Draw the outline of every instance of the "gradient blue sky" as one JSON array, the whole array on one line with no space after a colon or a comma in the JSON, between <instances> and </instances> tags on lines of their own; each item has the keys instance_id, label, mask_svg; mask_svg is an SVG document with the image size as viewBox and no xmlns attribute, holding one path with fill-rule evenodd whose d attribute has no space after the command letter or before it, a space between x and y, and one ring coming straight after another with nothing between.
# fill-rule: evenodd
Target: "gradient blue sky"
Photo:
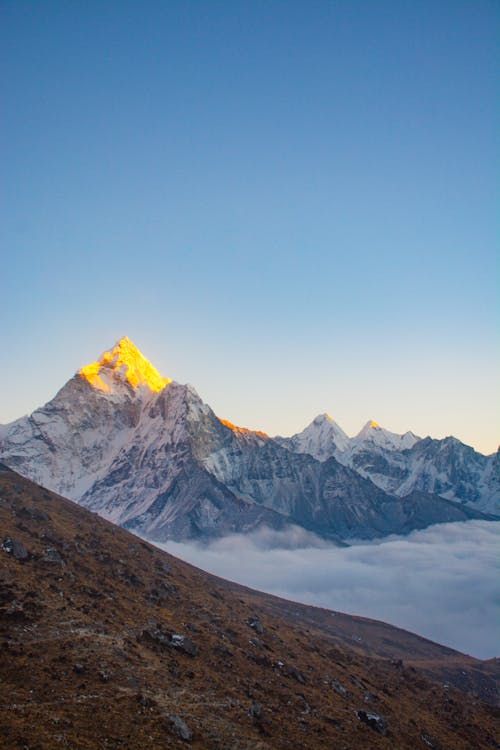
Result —
<instances>
[{"instance_id":1,"label":"gradient blue sky","mask_svg":"<svg viewBox=\"0 0 500 750\"><path fill-rule=\"evenodd\" d=\"M440 437L451 433L487 453L498 443L498 358L495 255L498 244L498 52L500 5L492 0L389 0L206 2L1 0L0 44L3 107L1 229L2 257L0 422L8 422L50 399L79 366L93 360L123 334L129 335L166 376L193 384L221 417L274 434L298 432L320 412L328 411L352 435L371 417L390 429Z\"/></svg>"}]
</instances>

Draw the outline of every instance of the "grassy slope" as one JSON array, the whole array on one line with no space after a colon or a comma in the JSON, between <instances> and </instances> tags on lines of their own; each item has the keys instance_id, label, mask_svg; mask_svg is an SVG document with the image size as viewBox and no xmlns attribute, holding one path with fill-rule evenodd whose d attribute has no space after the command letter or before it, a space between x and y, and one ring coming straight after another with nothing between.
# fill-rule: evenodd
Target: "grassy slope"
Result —
<instances>
[{"instance_id":1,"label":"grassy slope","mask_svg":"<svg viewBox=\"0 0 500 750\"><path fill-rule=\"evenodd\" d=\"M495 663L482 663L385 624L294 604L219 580L158 550L116 526L10 472L0 471L0 542L9 536L22 544L30 557L16 560L13 553L0 549L0 747L39 750L58 748L164 748L188 746L202 750L312 749L405 748L495 748L494 729L497 710L462 692L430 680L424 674L479 671L490 689ZM383 715L389 731L383 736L357 718L357 709ZM196 645L197 656L164 644L172 633L185 635ZM189 741L180 738L167 715L182 717L194 735ZM260 634L246 622L252 617L258 617L265 630Z\"/></svg>"}]
</instances>

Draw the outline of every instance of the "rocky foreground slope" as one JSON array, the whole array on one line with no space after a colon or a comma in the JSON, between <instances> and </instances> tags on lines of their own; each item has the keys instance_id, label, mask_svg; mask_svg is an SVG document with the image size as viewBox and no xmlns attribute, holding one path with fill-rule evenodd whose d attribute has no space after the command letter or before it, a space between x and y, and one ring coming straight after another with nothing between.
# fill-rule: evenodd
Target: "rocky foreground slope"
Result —
<instances>
[{"instance_id":1,"label":"rocky foreground slope","mask_svg":"<svg viewBox=\"0 0 500 750\"><path fill-rule=\"evenodd\" d=\"M291 603L218 579L174 558L73 503L60 498L1 466L0 479L0 747L33 750L123 748L127 749L192 747L201 750L318 750L376 748L464 750L499 747L494 728L499 710L481 700L495 701L496 661L482 662L385 624Z\"/></svg>"},{"instance_id":2,"label":"rocky foreground slope","mask_svg":"<svg viewBox=\"0 0 500 750\"><path fill-rule=\"evenodd\" d=\"M237 427L218 418L192 387L164 379L126 337L97 361L82 368L47 405L7 427L0 441L1 459L21 474L75 500L104 517L157 540L211 537L234 532L246 532L263 523L278 529L291 522L333 539L352 537L374 538L393 533L402 534L437 523L484 517L476 509L465 507L419 489L410 489L403 497L387 491L332 456L322 462L306 452L295 452L265 434Z\"/></svg>"}]
</instances>

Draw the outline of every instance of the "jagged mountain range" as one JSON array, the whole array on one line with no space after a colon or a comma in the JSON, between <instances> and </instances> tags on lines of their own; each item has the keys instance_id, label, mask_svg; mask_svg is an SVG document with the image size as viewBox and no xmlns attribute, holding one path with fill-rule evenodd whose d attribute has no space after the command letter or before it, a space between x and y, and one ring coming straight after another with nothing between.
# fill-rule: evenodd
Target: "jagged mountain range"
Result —
<instances>
[{"instance_id":1,"label":"jagged mountain range","mask_svg":"<svg viewBox=\"0 0 500 750\"><path fill-rule=\"evenodd\" d=\"M465 504L487 513L500 514L500 452L489 456L482 455L452 436L439 440L428 437L422 439L411 432L400 435L388 431L373 421L368 422L357 436L349 438L328 414L318 416L304 431L290 438L277 438L280 444L296 452L307 453L322 461L334 457L345 466L349 466L387 492L403 497L415 491L434 493L446 499Z\"/></svg>"},{"instance_id":2,"label":"jagged mountain range","mask_svg":"<svg viewBox=\"0 0 500 750\"><path fill-rule=\"evenodd\" d=\"M482 517L483 497L487 497L488 512L493 509L495 459L482 456L455 440L450 449L445 441L420 440L410 433L399 437L371 423L352 441L329 419L321 416L301 434L290 439L276 438L235 426L218 418L192 387L163 378L126 336L95 362L79 370L47 405L3 428L0 449L1 460L21 474L72 499L111 520L156 540L208 537L238 531L245 532L264 522L277 529L292 522L338 541L351 537L373 538L391 533L403 533L435 523ZM406 454L420 450L423 467L434 466L432 477L446 477L449 498L430 493L423 473L412 483L404 462ZM457 442L468 459L468 477L479 498L470 493L464 505L450 500L460 498L456 482L462 479L454 458ZM483 470L474 486L476 464ZM436 450L439 460L431 463L432 450Z\"/></svg>"}]
</instances>

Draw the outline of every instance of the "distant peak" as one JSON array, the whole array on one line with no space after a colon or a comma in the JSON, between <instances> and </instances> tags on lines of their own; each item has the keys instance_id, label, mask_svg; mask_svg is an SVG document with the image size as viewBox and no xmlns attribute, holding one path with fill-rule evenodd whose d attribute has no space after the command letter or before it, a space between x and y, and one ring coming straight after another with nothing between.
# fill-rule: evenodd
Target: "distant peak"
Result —
<instances>
[{"instance_id":1,"label":"distant peak","mask_svg":"<svg viewBox=\"0 0 500 750\"><path fill-rule=\"evenodd\" d=\"M302 434L307 433L314 434L318 433L319 434L334 436L335 443L338 445L347 443L349 437L331 415L327 413L321 413L305 429Z\"/></svg>"},{"instance_id":2,"label":"distant peak","mask_svg":"<svg viewBox=\"0 0 500 750\"><path fill-rule=\"evenodd\" d=\"M312 421L316 424L320 424L324 422L334 422L332 416L327 413L323 413L319 415Z\"/></svg>"},{"instance_id":3,"label":"distant peak","mask_svg":"<svg viewBox=\"0 0 500 750\"><path fill-rule=\"evenodd\" d=\"M403 450L411 448L421 439L410 431L401 434L392 432L384 428L373 420L369 420L358 434L355 439L358 442L368 441L379 446L391 449Z\"/></svg>"},{"instance_id":4,"label":"distant peak","mask_svg":"<svg viewBox=\"0 0 500 750\"><path fill-rule=\"evenodd\" d=\"M112 349L103 353L99 360L83 367L79 370L78 374L89 382L94 388L109 393L113 391L113 376L119 375L135 390L139 387L144 386L153 392L159 392L172 381L168 378L163 378L156 369L144 356L128 337L124 336L116 343Z\"/></svg>"},{"instance_id":5,"label":"distant peak","mask_svg":"<svg viewBox=\"0 0 500 750\"><path fill-rule=\"evenodd\" d=\"M122 336L116 343L112 349L127 349L133 351L138 354L142 354L128 336Z\"/></svg>"},{"instance_id":6,"label":"distant peak","mask_svg":"<svg viewBox=\"0 0 500 750\"><path fill-rule=\"evenodd\" d=\"M369 420L363 427L359 433L358 433L357 437L363 439L367 437L371 434L373 434L373 430L379 431L383 429L377 422L373 420Z\"/></svg>"}]
</instances>

